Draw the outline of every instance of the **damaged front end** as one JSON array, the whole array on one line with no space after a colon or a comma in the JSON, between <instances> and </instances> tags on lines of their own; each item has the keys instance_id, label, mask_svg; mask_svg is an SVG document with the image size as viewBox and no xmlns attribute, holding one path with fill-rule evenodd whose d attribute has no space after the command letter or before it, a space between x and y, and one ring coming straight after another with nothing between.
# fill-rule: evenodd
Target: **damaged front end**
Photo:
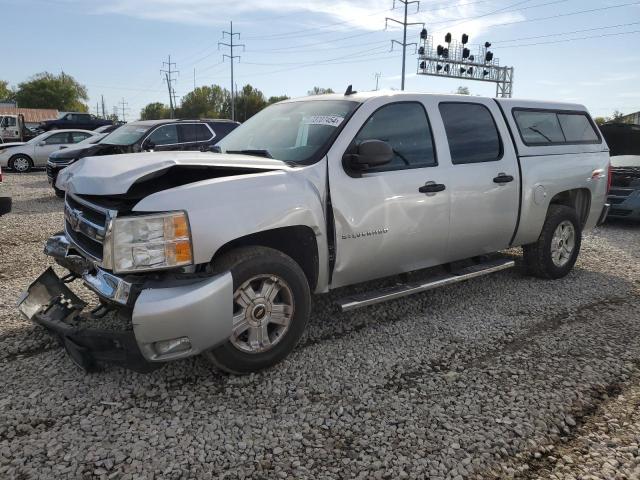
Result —
<instances>
[{"instance_id":1,"label":"damaged front end","mask_svg":"<svg viewBox=\"0 0 640 480\"><path fill-rule=\"evenodd\" d=\"M75 363L87 371L95 371L104 363L111 363L139 372L147 372L156 368L161 362L193 356L221 344L231 335L233 295L232 278L229 272L216 275L204 273L185 273L183 269L125 274L114 274L106 268L104 243L110 241L109 234L116 211L101 216L98 209L89 210L90 204L84 204L69 215L69 203L72 199L68 197L65 207L65 231L48 238L44 252L70 273L60 278L50 267L30 285L19 300L19 309L27 318L44 327L59 340ZM97 295L100 304L95 310L85 311L87 304L71 291L67 285L77 279ZM116 331L94 327L108 311L116 311L119 317L125 320L125 327Z\"/></svg>"},{"instance_id":2,"label":"damaged front end","mask_svg":"<svg viewBox=\"0 0 640 480\"><path fill-rule=\"evenodd\" d=\"M640 166L618 166L611 169L612 177L612 182L607 202L611 204L611 208L608 217L624 219L629 220L640 221Z\"/></svg>"}]
</instances>

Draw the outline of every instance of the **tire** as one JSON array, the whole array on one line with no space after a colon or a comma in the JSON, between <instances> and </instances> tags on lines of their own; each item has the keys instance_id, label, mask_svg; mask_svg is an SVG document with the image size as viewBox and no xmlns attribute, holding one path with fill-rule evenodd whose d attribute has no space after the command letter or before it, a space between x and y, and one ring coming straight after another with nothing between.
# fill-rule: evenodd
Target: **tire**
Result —
<instances>
[{"instance_id":1,"label":"tire","mask_svg":"<svg viewBox=\"0 0 640 480\"><path fill-rule=\"evenodd\" d=\"M57 187L53 186L56 197L63 199L65 198L65 191L57 188Z\"/></svg>"},{"instance_id":2,"label":"tire","mask_svg":"<svg viewBox=\"0 0 640 480\"><path fill-rule=\"evenodd\" d=\"M215 262L213 266L214 272L231 271L233 279L234 299L234 325L241 325L238 334L234 333L224 344L203 353L204 357L221 369L232 374L247 374L273 366L284 358L294 349L305 330L310 312L310 290L306 276L298 264L288 256L277 250L265 247L242 247L227 253ZM279 310L279 315L273 315L276 306Z\"/></svg>"},{"instance_id":3,"label":"tire","mask_svg":"<svg viewBox=\"0 0 640 480\"><path fill-rule=\"evenodd\" d=\"M14 156L9 160L9 165L13 171L21 173L25 173L29 171L33 168L33 163L32 159L28 156L23 154L18 154Z\"/></svg>"},{"instance_id":4,"label":"tire","mask_svg":"<svg viewBox=\"0 0 640 480\"><path fill-rule=\"evenodd\" d=\"M528 273L539 278L550 279L558 279L567 275L575 264L580 250L582 229L575 210L563 205L550 205L542 231L537 242L523 247L524 260Z\"/></svg>"}]
</instances>

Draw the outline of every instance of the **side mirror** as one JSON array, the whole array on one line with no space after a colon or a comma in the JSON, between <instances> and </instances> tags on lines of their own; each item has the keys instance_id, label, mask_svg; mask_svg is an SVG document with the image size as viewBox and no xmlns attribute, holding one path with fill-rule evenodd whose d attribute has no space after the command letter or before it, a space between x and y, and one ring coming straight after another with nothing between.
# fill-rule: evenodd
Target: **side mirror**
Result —
<instances>
[{"instance_id":1,"label":"side mirror","mask_svg":"<svg viewBox=\"0 0 640 480\"><path fill-rule=\"evenodd\" d=\"M394 156L393 148L386 142L379 140L373 139L363 141L352 150L346 153L343 157L343 163L349 168L359 171L390 163Z\"/></svg>"},{"instance_id":2,"label":"side mirror","mask_svg":"<svg viewBox=\"0 0 640 480\"><path fill-rule=\"evenodd\" d=\"M150 141L147 141L143 144L142 149L144 151L148 150L152 150L155 148L155 144L154 143Z\"/></svg>"},{"instance_id":3,"label":"side mirror","mask_svg":"<svg viewBox=\"0 0 640 480\"><path fill-rule=\"evenodd\" d=\"M46 145L46 142L44 141L40 141L38 144L38 146L42 146L41 147Z\"/></svg>"},{"instance_id":4,"label":"side mirror","mask_svg":"<svg viewBox=\"0 0 640 480\"><path fill-rule=\"evenodd\" d=\"M12 207L12 201L11 197L0 197L0 216L1 216L10 212Z\"/></svg>"},{"instance_id":5,"label":"side mirror","mask_svg":"<svg viewBox=\"0 0 640 480\"><path fill-rule=\"evenodd\" d=\"M221 147L216 145L210 145L208 150L211 152L216 153L221 153Z\"/></svg>"}]
</instances>

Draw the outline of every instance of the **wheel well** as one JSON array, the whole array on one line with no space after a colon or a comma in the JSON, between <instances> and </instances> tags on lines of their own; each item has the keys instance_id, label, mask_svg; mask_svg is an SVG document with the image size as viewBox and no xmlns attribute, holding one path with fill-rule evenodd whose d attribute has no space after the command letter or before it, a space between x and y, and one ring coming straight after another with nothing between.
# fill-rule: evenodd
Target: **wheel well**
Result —
<instances>
[{"instance_id":1,"label":"wheel well","mask_svg":"<svg viewBox=\"0 0 640 480\"><path fill-rule=\"evenodd\" d=\"M574 209L577 214L582 226L584 226L587 220L590 211L591 193L588 189L574 189L557 193L551 200L549 204L564 205Z\"/></svg>"},{"instance_id":2,"label":"wheel well","mask_svg":"<svg viewBox=\"0 0 640 480\"><path fill-rule=\"evenodd\" d=\"M311 292L316 288L319 268L319 261L316 237L312 229L306 226L291 226L259 232L235 239L222 246L214 255L213 262L222 255L236 248L244 246L260 246L269 247L278 250L292 258L302 269L308 281Z\"/></svg>"}]
</instances>

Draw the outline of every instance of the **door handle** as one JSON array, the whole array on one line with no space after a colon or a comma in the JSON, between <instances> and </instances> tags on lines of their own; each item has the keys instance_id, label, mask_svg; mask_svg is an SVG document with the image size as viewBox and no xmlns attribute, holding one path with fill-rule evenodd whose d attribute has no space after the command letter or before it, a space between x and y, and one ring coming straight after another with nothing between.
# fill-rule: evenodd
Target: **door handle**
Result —
<instances>
[{"instance_id":1,"label":"door handle","mask_svg":"<svg viewBox=\"0 0 640 480\"><path fill-rule=\"evenodd\" d=\"M423 186L419 187L418 191L421 193L435 193L439 192L444 191L446 187L445 186L444 184L440 184L433 182L428 182Z\"/></svg>"},{"instance_id":2,"label":"door handle","mask_svg":"<svg viewBox=\"0 0 640 480\"><path fill-rule=\"evenodd\" d=\"M503 184L508 183L514 180L514 176L503 174L505 173L500 173L499 175L492 179L494 183Z\"/></svg>"}]
</instances>

